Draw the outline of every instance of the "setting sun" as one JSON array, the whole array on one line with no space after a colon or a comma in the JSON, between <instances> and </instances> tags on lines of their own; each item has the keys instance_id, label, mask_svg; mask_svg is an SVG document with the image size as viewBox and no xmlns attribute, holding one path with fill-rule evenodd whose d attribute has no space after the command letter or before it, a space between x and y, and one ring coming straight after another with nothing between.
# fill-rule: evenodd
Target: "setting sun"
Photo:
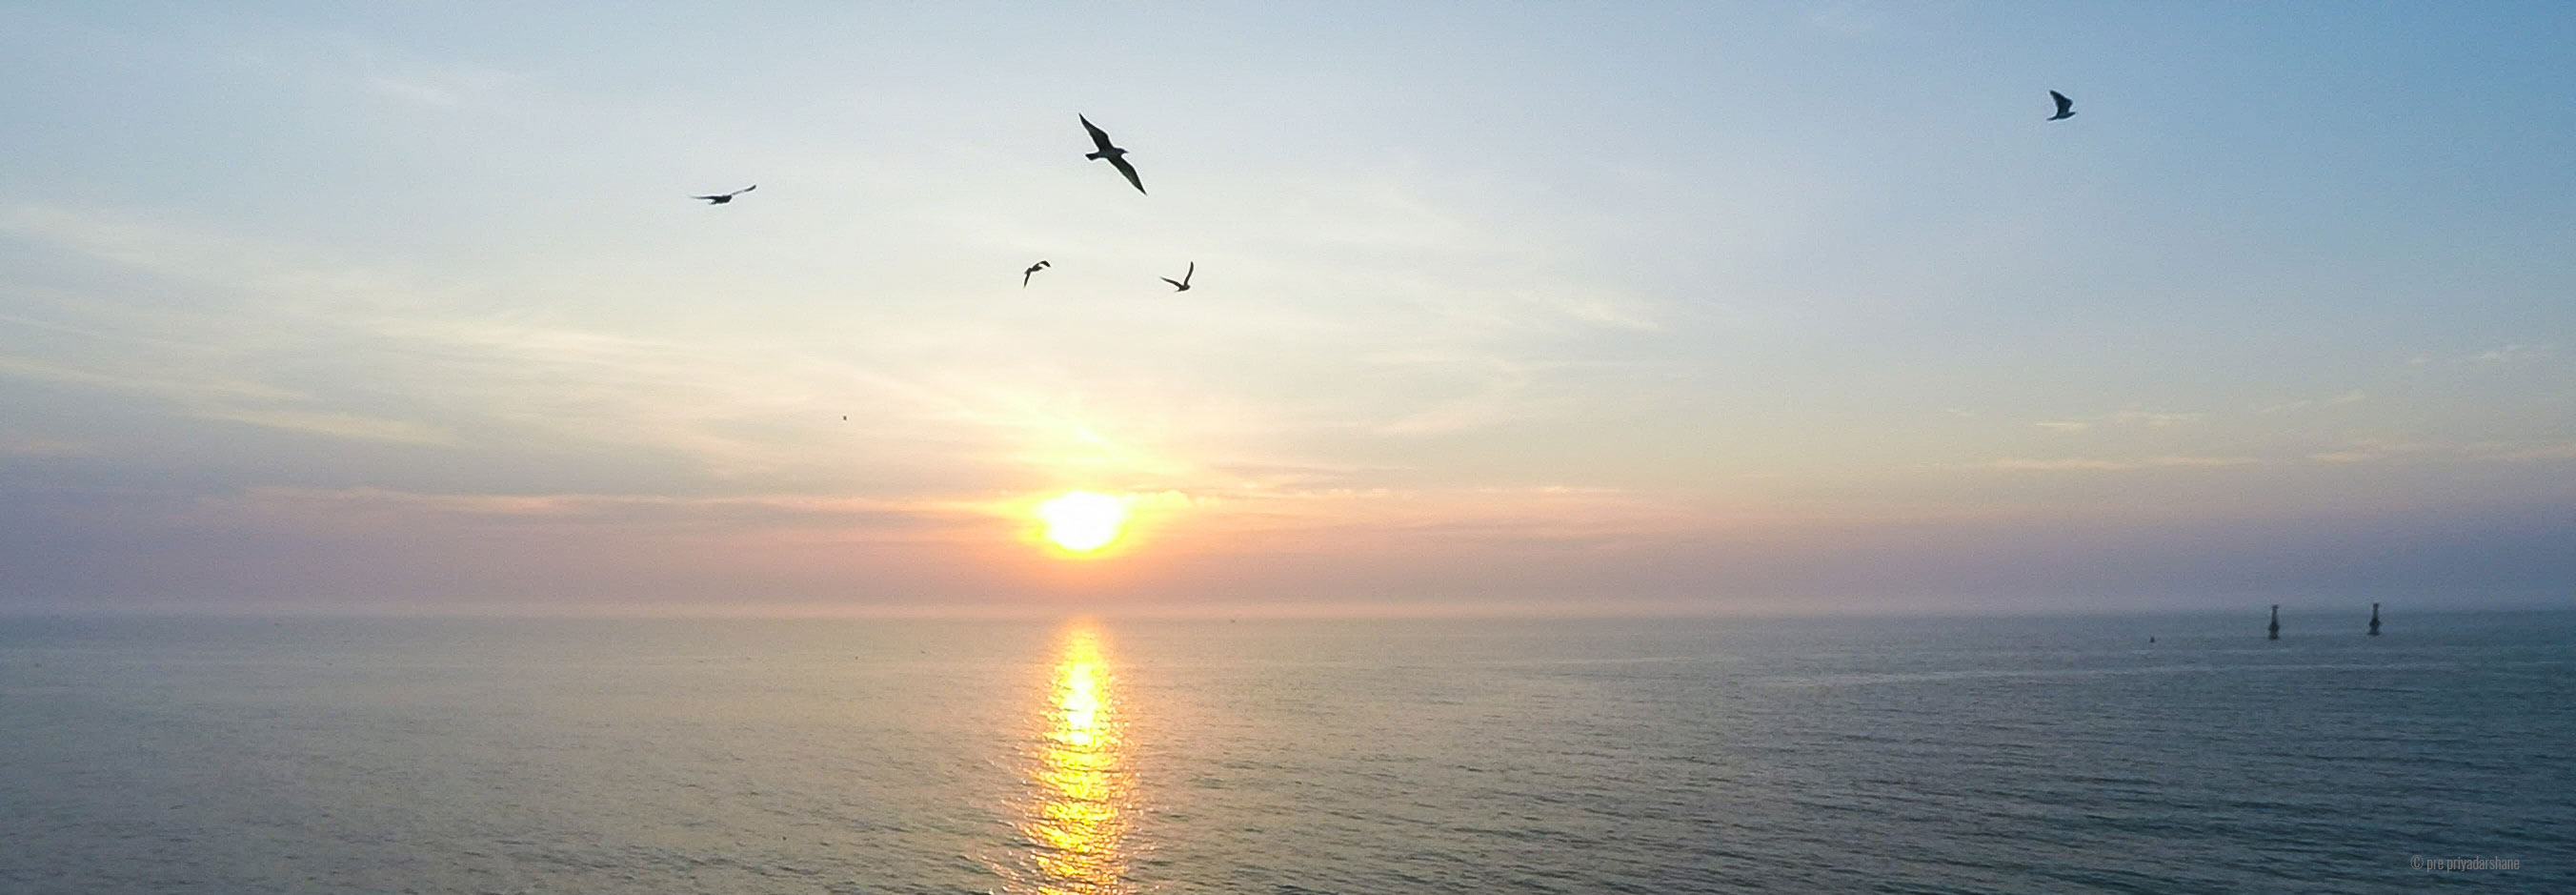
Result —
<instances>
[{"instance_id":1,"label":"setting sun","mask_svg":"<svg viewBox=\"0 0 2576 895\"><path fill-rule=\"evenodd\" d=\"M1036 514L1045 525L1045 539L1074 554L1094 552L1114 542L1122 533L1128 517L1127 504L1119 498L1088 491L1073 491L1046 501L1036 507Z\"/></svg>"}]
</instances>

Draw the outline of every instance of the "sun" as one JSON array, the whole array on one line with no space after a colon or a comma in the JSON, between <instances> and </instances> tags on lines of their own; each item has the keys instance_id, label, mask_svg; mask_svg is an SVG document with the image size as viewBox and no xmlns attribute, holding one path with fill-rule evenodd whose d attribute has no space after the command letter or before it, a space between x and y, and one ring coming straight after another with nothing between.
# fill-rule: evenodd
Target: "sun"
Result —
<instances>
[{"instance_id":1,"label":"sun","mask_svg":"<svg viewBox=\"0 0 2576 895\"><path fill-rule=\"evenodd\" d=\"M1097 551L1115 542L1123 532L1128 519L1127 503L1118 497L1087 491L1072 491L1045 501L1037 506L1035 512L1045 527L1044 535L1050 542L1071 553L1086 554Z\"/></svg>"}]
</instances>

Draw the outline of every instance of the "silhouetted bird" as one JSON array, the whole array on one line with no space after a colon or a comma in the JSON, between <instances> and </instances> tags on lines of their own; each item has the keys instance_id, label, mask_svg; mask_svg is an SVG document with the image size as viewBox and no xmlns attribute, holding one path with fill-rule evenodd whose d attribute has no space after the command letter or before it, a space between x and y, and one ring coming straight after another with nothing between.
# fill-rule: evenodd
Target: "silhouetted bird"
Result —
<instances>
[{"instance_id":1,"label":"silhouetted bird","mask_svg":"<svg viewBox=\"0 0 2576 895\"><path fill-rule=\"evenodd\" d=\"M747 193L756 189L756 184L725 194L692 196L691 198L706 201L713 205L729 204L736 197L742 194Z\"/></svg>"},{"instance_id":2,"label":"silhouetted bird","mask_svg":"<svg viewBox=\"0 0 2576 895\"><path fill-rule=\"evenodd\" d=\"M1042 260L1024 270L1024 288L1027 286L1034 273L1040 270L1051 266L1048 261Z\"/></svg>"},{"instance_id":3,"label":"silhouetted bird","mask_svg":"<svg viewBox=\"0 0 2576 895\"><path fill-rule=\"evenodd\" d=\"M1085 159L1106 159L1142 194L1146 193L1133 166L1123 158L1127 150L1114 146L1106 133L1078 113L1079 119L1096 146L1096 151L1085 155Z\"/></svg>"},{"instance_id":4,"label":"silhouetted bird","mask_svg":"<svg viewBox=\"0 0 2576 895\"><path fill-rule=\"evenodd\" d=\"M1175 287L1177 291L1188 291L1191 287L1189 281L1194 275L1195 263L1191 262L1182 280L1175 281L1168 278L1161 278L1164 282L1169 283Z\"/></svg>"},{"instance_id":5,"label":"silhouetted bird","mask_svg":"<svg viewBox=\"0 0 2576 895\"><path fill-rule=\"evenodd\" d=\"M2075 114L2072 110L2072 100L2061 93L2051 90L2050 94L2054 101L2056 108L2056 114L2047 120L2053 121L2065 119L2071 117Z\"/></svg>"}]
</instances>

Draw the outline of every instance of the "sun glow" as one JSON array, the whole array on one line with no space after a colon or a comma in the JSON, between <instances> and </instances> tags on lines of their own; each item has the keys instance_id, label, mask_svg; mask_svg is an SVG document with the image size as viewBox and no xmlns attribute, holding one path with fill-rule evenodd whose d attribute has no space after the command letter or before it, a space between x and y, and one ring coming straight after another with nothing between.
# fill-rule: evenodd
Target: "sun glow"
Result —
<instances>
[{"instance_id":1,"label":"sun glow","mask_svg":"<svg viewBox=\"0 0 2576 895\"><path fill-rule=\"evenodd\" d=\"M1123 532L1128 520L1128 504L1119 498L1088 491L1073 491L1051 499L1037 506L1035 513L1045 526L1045 538L1066 551L1082 554L1095 552L1115 542Z\"/></svg>"}]
</instances>

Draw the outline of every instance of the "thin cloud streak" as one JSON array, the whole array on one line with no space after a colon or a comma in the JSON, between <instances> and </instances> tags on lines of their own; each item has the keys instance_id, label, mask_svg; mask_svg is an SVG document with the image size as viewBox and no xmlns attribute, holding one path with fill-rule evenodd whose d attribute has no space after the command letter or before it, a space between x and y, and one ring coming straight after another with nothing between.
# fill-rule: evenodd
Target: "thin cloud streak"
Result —
<instances>
[{"instance_id":1,"label":"thin cloud streak","mask_svg":"<svg viewBox=\"0 0 2576 895\"><path fill-rule=\"evenodd\" d=\"M2069 471L2107 471L2118 472L2170 468L2215 468L2259 465L2266 461L2250 457L2169 455L2133 459L2076 458L2046 459L2013 458L1997 460L1984 464L1985 468L2014 471L2060 472Z\"/></svg>"},{"instance_id":2,"label":"thin cloud streak","mask_svg":"<svg viewBox=\"0 0 2576 895\"><path fill-rule=\"evenodd\" d=\"M2036 426L2058 432L2080 432L2099 426L2118 428L2141 428L2160 429L2199 421L2207 415L2199 412L2161 412L2140 410L2132 408L2088 417L2073 417L2037 422Z\"/></svg>"}]
</instances>

